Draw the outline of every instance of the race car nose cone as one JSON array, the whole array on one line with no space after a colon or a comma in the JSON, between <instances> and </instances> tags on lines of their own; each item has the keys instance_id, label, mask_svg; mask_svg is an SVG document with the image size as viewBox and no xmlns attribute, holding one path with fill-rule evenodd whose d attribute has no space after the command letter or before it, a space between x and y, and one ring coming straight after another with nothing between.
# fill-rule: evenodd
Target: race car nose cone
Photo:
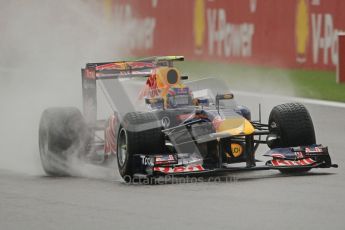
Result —
<instances>
[{"instance_id":1,"label":"race car nose cone","mask_svg":"<svg viewBox=\"0 0 345 230\"><path fill-rule=\"evenodd\" d=\"M248 135L253 133L254 132L254 128L251 123L247 120L243 118L229 118L231 119L226 119L220 123L219 128L218 126L217 132L225 132L230 134L231 135Z\"/></svg>"}]
</instances>

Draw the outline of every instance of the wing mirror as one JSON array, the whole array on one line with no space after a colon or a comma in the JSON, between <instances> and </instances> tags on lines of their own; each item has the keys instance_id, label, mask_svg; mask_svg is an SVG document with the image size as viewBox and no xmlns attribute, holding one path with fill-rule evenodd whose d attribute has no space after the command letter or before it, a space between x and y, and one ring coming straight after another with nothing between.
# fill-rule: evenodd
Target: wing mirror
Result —
<instances>
[{"instance_id":1,"label":"wing mirror","mask_svg":"<svg viewBox=\"0 0 345 230\"><path fill-rule=\"evenodd\" d=\"M217 94L216 97L216 107L219 115L219 104L220 100L229 100L234 98L234 95L232 93L229 93L225 94Z\"/></svg>"}]
</instances>

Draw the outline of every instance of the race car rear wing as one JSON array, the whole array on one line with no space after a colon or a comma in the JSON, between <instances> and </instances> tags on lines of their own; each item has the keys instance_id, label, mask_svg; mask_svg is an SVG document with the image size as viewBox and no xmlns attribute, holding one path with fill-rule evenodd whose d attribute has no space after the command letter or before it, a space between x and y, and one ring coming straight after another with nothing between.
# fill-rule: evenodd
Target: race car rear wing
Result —
<instances>
[{"instance_id":1,"label":"race car rear wing","mask_svg":"<svg viewBox=\"0 0 345 230\"><path fill-rule=\"evenodd\" d=\"M153 57L149 57L136 60L124 60L109 62L91 63L87 63L85 68L81 69L82 79L82 85L83 107L84 116L87 122L91 125L96 125L97 119L97 91L96 80L105 79L118 79L138 77L147 77L151 75L153 70L157 67L162 66L166 66L173 67L173 61L184 61L184 56L155 56Z\"/></svg>"},{"instance_id":2,"label":"race car rear wing","mask_svg":"<svg viewBox=\"0 0 345 230\"><path fill-rule=\"evenodd\" d=\"M172 61L184 61L184 56L151 56L153 57L148 57L142 58L135 60L129 60L131 59L125 60L119 60L108 62L91 63L87 63L86 66L97 66L109 64L114 63L121 63L140 62L146 62L155 63L167 61L169 62Z\"/></svg>"},{"instance_id":3,"label":"race car rear wing","mask_svg":"<svg viewBox=\"0 0 345 230\"><path fill-rule=\"evenodd\" d=\"M95 80L99 79L112 78L123 78L132 77L149 76L154 68L158 66L166 66L173 67L173 61L181 61L185 60L183 56L160 56L158 57L150 57L137 60L133 61L127 60L129 61L100 62L102 63L90 63L86 64L85 72L84 77Z\"/></svg>"},{"instance_id":4,"label":"race car rear wing","mask_svg":"<svg viewBox=\"0 0 345 230\"><path fill-rule=\"evenodd\" d=\"M147 61L154 62L171 61L184 61L184 56L152 56L154 57L149 57L140 59L137 61Z\"/></svg>"}]
</instances>

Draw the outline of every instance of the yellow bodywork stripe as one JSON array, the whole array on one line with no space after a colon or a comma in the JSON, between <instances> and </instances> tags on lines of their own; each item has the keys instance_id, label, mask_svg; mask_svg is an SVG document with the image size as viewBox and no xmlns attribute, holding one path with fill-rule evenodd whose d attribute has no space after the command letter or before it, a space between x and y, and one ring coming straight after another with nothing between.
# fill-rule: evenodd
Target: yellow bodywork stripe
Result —
<instances>
[{"instance_id":1,"label":"yellow bodywork stripe","mask_svg":"<svg viewBox=\"0 0 345 230\"><path fill-rule=\"evenodd\" d=\"M227 133L231 135L248 135L252 134L255 130L251 123L247 120L243 118L229 118L231 119L226 119L220 123L220 124L217 130L217 133Z\"/></svg>"}]
</instances>

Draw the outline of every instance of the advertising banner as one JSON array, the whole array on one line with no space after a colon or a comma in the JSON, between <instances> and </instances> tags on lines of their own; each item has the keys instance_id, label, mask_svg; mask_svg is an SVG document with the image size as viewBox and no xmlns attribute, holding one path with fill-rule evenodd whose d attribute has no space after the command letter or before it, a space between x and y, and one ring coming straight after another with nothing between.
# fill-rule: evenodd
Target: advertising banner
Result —
<instances>
[{"instance_id":1,"label":"advertising banner","mask_svg":"<svg viewBox=\"0 0 345 230\"><path fill-rule=\"evenodd\" d=\"M338 42L339 58L337 67L336 71L337 69L336 75L338 84L339 83L345 83L345 34L339 34L338 37Z\"/></svg>"},{"instance_id":2,"label":"advertising banner","mask_svg":"<svg viewBox=\"0 0 345 230\"><path fill-rule=\"evenodd\" d=\"M335 70L338 60L338 41L337 36L339 32L345 31L345 16L342 12L345 8L345 0L240 0L176 0L172 1L156 0L133 0L129 1L117 0L104 0L110 13L119 15L118 20L140 24L141 29L141 34L133 36L133 44L131 48L136 55L185 55L188 59L197 60L219 61L229 63L248 63L257 65L324 70Z\"/></svg>"}]
</instances>

